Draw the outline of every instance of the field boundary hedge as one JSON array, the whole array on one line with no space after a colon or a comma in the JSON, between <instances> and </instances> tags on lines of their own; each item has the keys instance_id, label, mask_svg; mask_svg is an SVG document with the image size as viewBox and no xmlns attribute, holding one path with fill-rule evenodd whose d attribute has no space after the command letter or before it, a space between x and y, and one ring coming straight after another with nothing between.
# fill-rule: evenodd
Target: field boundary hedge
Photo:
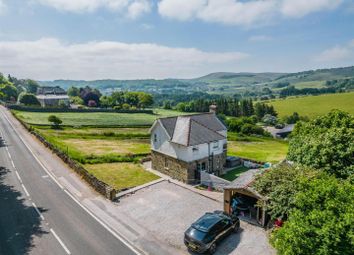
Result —
<instances>
[{"instance_id":1,"label":"field boundary hedge","mask_svg":"<svg viewBox=\"0 0 354 255\"><path fill-rule=\"evenodd\" d=\"M59 149L57 147L50 143L42 136L31 128L30 126L15 115L13 115L21 124L24 128L32 134L45 146L51 150L55 154L60 158L71 168L77 173L92 187L99 193L108 199L115 200L116 194L120 191L111 187L111 186L100 180L96 177L88 172L85 168L74 160L69 157L66 153Z\"/></svg>"},{"instance_id":2,"label":"field boundary hedge","mask_svg":"<svg viewBox=\"0 0 354 255\"><path fill-rule=\"evenodd\" d=\"M130 114L137 113L154 114L153 110L145 110L141 109L131 110L122 110L112 109L100 108L80 109L75 109L67 108L69 109L63 108L46 108L32 107L28 107L20 105L10 104L6 104L6 107L12 110L24 111L29 112L45 112L62 113L69 112L86 113L99 112L120 113L126 113Z\"/></svg>"}]
</instances>

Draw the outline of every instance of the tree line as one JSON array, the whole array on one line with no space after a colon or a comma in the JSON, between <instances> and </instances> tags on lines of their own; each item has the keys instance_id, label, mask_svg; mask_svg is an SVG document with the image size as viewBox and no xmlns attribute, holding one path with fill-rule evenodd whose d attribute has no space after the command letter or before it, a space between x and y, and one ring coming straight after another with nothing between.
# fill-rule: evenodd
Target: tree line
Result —
<instances>
[{"instance_id":1,"label":"tree line","mask_svg":"<svg viewBox=\"0 0 354 255\"><path fill-rule=\"evenodd\" d=\"M151 94L144 92L117 91L109 95L102 95L98 89L94 89L87 86L83 88L71 87L68 90L68 94L72 103L79 105L83 105L91 107L96 107L98 106L107 108L122 109L126 110L131 109L143 109L152 106L153 102L153 98Z\"/></svg>"},{"instance_id":2,"label":"tree line","mask_svg":"<svg viewBox=\"0 0 354 255\"><path fill-rule=\"evenodd\" d=\"M228 116L237 117L245 117L255 115L259 118L261 118L268 114L275 116L277 116L277 113L272 105L268 105L264 103L256 103L255 105L252 99L245 99L229 98L223 97L214 100L202 99L193 100L189 102L185 102L177 104L176 110L184 112L208 112L211 104L216 104L218 114L223 114Z\"/></svg>"}]
</instances>

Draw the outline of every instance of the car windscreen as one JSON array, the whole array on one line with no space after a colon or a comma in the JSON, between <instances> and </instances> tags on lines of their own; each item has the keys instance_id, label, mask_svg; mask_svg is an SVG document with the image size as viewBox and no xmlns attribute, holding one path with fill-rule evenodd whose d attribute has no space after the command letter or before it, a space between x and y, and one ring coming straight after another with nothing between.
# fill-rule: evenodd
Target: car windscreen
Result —
<instances>
[{"instance_id":1,"label":"car windscreen","mask_svg":"<svg viewBox=\"0 0 354 255\"><path fill-rule=\"evenodd\" d=\"M188 236L189 236L194 239L198 241L203 242L206 237L208 233L206 232L201 231L193 227L192 227L190 228L189 228L187 232Z\"/></svg>"}]
</instances>

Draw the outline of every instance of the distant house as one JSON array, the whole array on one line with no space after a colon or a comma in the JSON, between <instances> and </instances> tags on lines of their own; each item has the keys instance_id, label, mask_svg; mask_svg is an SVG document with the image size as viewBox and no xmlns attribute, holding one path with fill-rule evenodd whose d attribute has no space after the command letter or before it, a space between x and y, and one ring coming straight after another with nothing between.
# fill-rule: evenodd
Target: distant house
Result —
<instances>
[{"instance_id":1,"label":"distant house","mask_svg":"<svg viewBox=\"0 0 354 255\"><path fill-rule=\"evenodd\" d=\"M200 171L205 171L218 175L223 173L224 166L226 162L227 150L227 130L224 124L216 117L215 112L206 113L183 116L163 118L157 119L150 130L151 134L151 144L152 168L186 183L196 183L200 181Z\"/></svg>"},{"instance_id":2,"label":"distant house","mask_svg":"<svg viewBox=\"0 0 354 255\"><path fill-rule=\"evenodd\" d=\"M282 127L284 128L278 129L274 127L265 127L264 129L270 133L275 138L285 138L293 131L295 124L289 124Z\"/></svg>"},{"instance_id":3,"label":"distant house","mask_svg":"<svg viewBox=\"0 0 354 255\"><path fill-rule=\"evenodd\" d=\"M58 106L60 102L62 102L66 105L69 106L70 103L69 98L65 90L59 87L39 87L37 90L37 94L36 96L40 103L42 107L53 107Z\"/></svg>"}]
</instances>

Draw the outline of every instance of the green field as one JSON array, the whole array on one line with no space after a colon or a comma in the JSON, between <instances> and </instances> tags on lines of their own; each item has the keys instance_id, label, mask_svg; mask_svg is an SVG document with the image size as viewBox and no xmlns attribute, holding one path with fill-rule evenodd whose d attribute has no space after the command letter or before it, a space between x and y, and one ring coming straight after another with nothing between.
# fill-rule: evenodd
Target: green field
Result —
<instances>
[{"instance_id":1,"label":"green field","mask_svg":"<svg viewBox=\"0 0 354 255\"><path fill-rule=\"evenodd\" d=\"M62 125L77 126L123 126L146 125L151 125L156 118L171 116L182 115L183 113L175 111L169 110L157 109L159 110L154 110L155 114L135 113L114 113L104 112L82 113L74 113L70 112L66 113L29 112L21 111L13 111L17 116L27 123L32 124L42 124L49 125L48 118L51 115L55 115L63 121Z\"/></svg>"},{"instance_id":2,"label":"green field","mask_svg":"<svg viewBox=\"0 0 354 255\"><path fill-rule=\"evenodd\" d=\"M292 84L293 85L294 85L296 89L313 88L321 88L325 87L325 81L309 81L305 82L300 82Z\"/></svg>"},{"instance_id":3,"label":"green field","mask_svg":"<svg viewBox=\"0 0 354 255\"><path fill-rule=\"evenodd\" d=\"M333 109L338 109L346 111L354 115L354 92L349 93L331 94L322 95L318 96L307 96L303 97L274 100L269 103L274 106L280 117L290 115L294 112L298 112L301 116L307 116L311 118L321 115L323 115L327 113Z\"/></svg>"},{"instance_id":4,"label":"green field","mask_svg":"<svg viewBox=\"0 0 354 255\"><path fill-rule=\"evenodd\" d=\"M269 138L255 138L252 137L244 139L228 140L228 155L251 159L258 161L276 163L284 159L285 159L288 149L288 144L286 141Z\"/></svg>"},{"instance_id":5,"label":"green field","mask_svg":"<svg viewBox=\"0 0 354 255\"><path fill-rule=\"evenodd\" d=\"M137 186L159 179L159 177L150 172L146 171L140 164L128 163L108 163L110 164L105 164L83 165L88 171L99 179L108 184L114 188L118 190L130 188Z\"/></svg>"}]
</instances>

